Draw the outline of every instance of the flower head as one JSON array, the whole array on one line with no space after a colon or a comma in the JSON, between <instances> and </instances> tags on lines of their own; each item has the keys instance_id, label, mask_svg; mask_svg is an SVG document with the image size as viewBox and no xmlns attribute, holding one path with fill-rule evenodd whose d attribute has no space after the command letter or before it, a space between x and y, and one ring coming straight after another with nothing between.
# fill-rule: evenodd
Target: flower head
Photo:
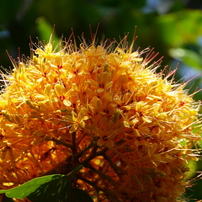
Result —
<instances>
[{"instance_id":1,"label":"flower head","mask_svg":"<svg viewBox=\"0 0 202 202\"><path fill-rule=\"evenodd\" d=\"M21 184L35 177L52 173L66 174L78 165L83 165L83 169L78 173L78 178L75 182L75 186L86 191L99 201L129 201L174 202L182 200L180 197L183 193L187 184L184 180L187 170L186 164L189 160L196 159L191 148L200 138L197 133L193 134L192 130L199 122L197 116L199 106L184 89L185 84L177 84L168 79L172 74L165 75L155 72L159 62L150 63L154 55L150 51L144 59L139 51L131 52L132 48L122 48L118 46L112 50L112 46L108 47L102 43L98 45L92 44L88 46L83 43L79 48L75 48L76 44L67 43L54 49L50 41L47 45L38 47L31 58L24 62L20 61L14 65L14 71L7 77L9 84L2 92L0 100L1 113L0 118L0 174L0 188L7 188Z\"/></svg>"}]
</instances>

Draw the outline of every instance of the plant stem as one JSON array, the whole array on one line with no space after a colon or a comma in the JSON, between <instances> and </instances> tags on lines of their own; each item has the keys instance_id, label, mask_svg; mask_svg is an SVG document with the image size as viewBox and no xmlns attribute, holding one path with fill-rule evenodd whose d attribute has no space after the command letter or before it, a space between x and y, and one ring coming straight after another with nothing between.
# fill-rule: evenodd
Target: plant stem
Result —
<instances>
[{"instance_id":1,"label":"plant stem","mask_svg":"<svg viewBox=\"0 0 202 202\"><path fill-rule=\"evenodd\" d=\"M82 165L80 164L79 164L79 160L77 156L77 151L76 136L76 132L73 132L72 135L72 155L73 159L72 159L74 164L77 165Z\"/></svg>"},{"instance_id":2,"label":"plant stem","mask_svg":"<svg viewBox=\"0 0 202 202\"><path fill-rule=\"evenodd\" d=\"M105 159L106 160L107 160L110 165L115 172L119 177L122 181L122 175L120 175L124 173L124 172L121 168L114 164L106 153L104 153L103 156Z\"/></svg>"},{"instance_id":3,"label":"plant stem","mask_svg":"<svg viewBox=\"0 0 202 202\"><path fill-rule=\"evenodd\" d=\"M46 135L45 140L50 141L52 141L58 144L60 144L72 149L72 145L68 143L61 140L58 140L58 139L47 136Z\"/></svg>"},{"instance_id":4,"label":"plant stem","mask_svg":"<svg viewBox=\"0 0 202 202\"><path fill-rule=\"evenodd\" d=\"M93 172L97 174L101 177L102 177L103 180L106 180L111 183L115 185L116 186L120 185L110 177L107 175L106 175L100 171L95 169L94 167L88 164L89 165L84 166L87 168L88 168Z\"/></svg>"},{"instance_id":5,"label":"plant stem","mask_svg":"<svg viewBox=\"0 0 202 202\"><path fill-rule=\"evenodd\" d=\"M114 201L112 202L120 202L120 200L114 198L113 194L112 194L108 191L107 190L100 187L95 184L91 181L87 179L82 177L83 176L78 176L77 179L79 179L90 185L98 192L98 196L97 197L99 201L99 193L100 191L103 192L109 197Z\"/></svg>"},{"instance_id":6,"label":"plant stem","mask_svg":"<svg viewBox=\"0 0 202 202\"><path fill-rule=\"evenodd\" d=\"M72 152L74 156L77 152L76 138L76 132L73 132L72 135Z\"/></svg>"},{"instance_id":7,"label":"plant stem","mask_svg":"<svg viewBox=\"0 0 202 202\"><path fill-rule=\"evenodd\" d=\"M87 151L95 145L94 141L93 143L92 141L88 146L79 152L77 154L77 158L79 158Z\"/></svg>"}]
</instances>

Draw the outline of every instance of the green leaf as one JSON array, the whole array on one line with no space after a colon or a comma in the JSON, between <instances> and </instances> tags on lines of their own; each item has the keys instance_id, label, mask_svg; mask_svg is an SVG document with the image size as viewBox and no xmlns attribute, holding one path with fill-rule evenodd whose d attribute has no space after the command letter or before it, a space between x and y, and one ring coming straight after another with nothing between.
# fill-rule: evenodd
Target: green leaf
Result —
<instances>
[{"instance_id":1,"label":"green leaf","mask_svg":"<svg viewBox=\"0 0 202 202\"><path fill-rule=\"evenodd\" d=\"M202 60L201 55L200 55L195 52L191 50L180 48L171 48L169 51L169 53L171 56L172 57L179 60L183 62L187 65L192 66L200 70L201 70L202 64Z\"/></svg>"},{"instance_id":2,"label":"green leaf","mask_svg":"<svg viewBox=\"0 0 202 202\"><path fill-rule=\"evenodd\" d=\"M163 15L159 15L156 21L158 29L156 32L160 38L163 42L171 47L178 47L182 45L183 44L190 43L196 43L196 42L202 31L202 14L200 10L182 10L178 12L174 12L167 14Z\"/></svg>"},{"instance_id":3,"label":"green leaf","mask_svg":"<svg viewBox=\"0 0 202 202\"><path fill-rule=\"evenodd\" d=\"M92 198L84 191L80 189L76 189L74 188L70 194L70 195L65 202L82 202L80 201L87 202L93 202Z\"/></svg>"},{"instance_id":4,"label":"green leaf","mask_svg":"<svg viewBox=\"0 0 202 202\"><path fill-rule=\"evenodd\" d=\"M76 173L80 170L82 166L77 167L77 168L67 175L62 175L58 174L50 175L45 176L36 178L25 183L17 187L7 190L0 190L0 194L5 193L7 197L12 198L23 199L26 197L33 202L43 201L56 202L61 202L68 198L69 195L71 191L71 183L72 179Z\"/></svg>"},{"instance_id":5,"label":"green leaf","mask_svg":"<svg viewBox=\"0 0 202 202\"><path fill-rule=\"evenodd\" d=\"M189 168L189 171L187 172L185 177L184 180L187 181L187 180L192 178L192 176L193 178L196 173L197 169L197 162L195 161L189 161L187 165L185 166Z\"/></svg>"},{"instance_id":6,"label":"green leaf","mask_svg":"<svg viewBox=\"0 0 202 202\"><path fill-rule=\"evenodd\" d=\"M60 40L56 35L56 34L53 33L54 27L50 24L48 22L45 18L41 17L37 19L36 23L39 34L41 39L43 39L45 41L49 41L50 39L50 34L52 38L51 40L52 42L53 40L54 44L58 44ZM51 34L52 32L52 36Z\"/></svg>"}]
</instances>

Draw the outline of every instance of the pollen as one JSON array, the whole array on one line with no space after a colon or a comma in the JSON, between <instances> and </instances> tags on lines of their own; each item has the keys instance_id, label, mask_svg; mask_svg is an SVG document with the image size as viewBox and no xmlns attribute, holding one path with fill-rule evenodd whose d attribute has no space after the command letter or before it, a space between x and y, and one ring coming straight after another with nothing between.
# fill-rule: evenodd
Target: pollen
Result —
<instances>
[{"instance_id":1,"label":"pollen","mask_svg":"<svg viewBox=\"0 0 202 202\"><path fill-rule=\"evenodd\" d=\"M26 61L15 63L13 71L8 75L1 75L8 80L0 96L0 180L0 189L6 189L20 185L33 178L51 173L66 174L79 164L83 166L74 182L75 187L82 189L91 195L94 201L141 202L155 201L172 202L184 201L183 194L189 183L185 181L188 160L197 160L197 150L192 150L200 139L201 121L198 117L200 104L194 101L184 88L186 84L174 83L173 72L167 74L155 72L160 65L158 60L153 62L155 55L147 49L142 51L132 51L133 44L129 47L125 47L127 38L117 45L107 45L107 41L97 44L93 41L89 46L85 41L78 46L70 41L62 43L55 47L51 41L43 46L37 47L31 58Z\"/></svg>"}]
</instances>

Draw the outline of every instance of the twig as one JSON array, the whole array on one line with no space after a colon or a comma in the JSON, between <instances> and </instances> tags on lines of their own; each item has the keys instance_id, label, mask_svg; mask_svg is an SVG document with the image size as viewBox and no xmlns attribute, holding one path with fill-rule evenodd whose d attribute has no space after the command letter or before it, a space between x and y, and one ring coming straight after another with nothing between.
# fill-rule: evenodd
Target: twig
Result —
<instances>
[{"instance_id":1,"label":"twig","mask_svg":"<svg viewBox=\"0 0 202 202\"><path fill-rule=\"evenodd\" d=\"M99 191L103 192L115 202L119 202L121 201L116 198L114 198L114 196L108 191L107 190L100 187L94 184L92 181L88 180L87 179L82 177L83 176L78 176L77 179L79 179L85 182L93 187L98 193L98 194L97 198L100 199L98 198L99 196Z\"/></svg>"},{"instance_id":2,"label":"twig","mask_svg":"<svg viewBox=\"0 0 202 202\"><path fill-rule=\"evenodd\" d=\"M124 172L121 168L114 164L111 160L107 155L108 154L104 153L103 156L108 162L112 168L117 174L121 180L123 180L121 174L125 173Z\"/></svg>"},{"instance_id":3,"label":"twig","mask_svg":"<svg viewBox=\"0 0 202 202\"><path fill-rule=\"evenodd\" d=\"M73 132L72 135L72 153L75 155L77 152L76 137L76 132Z\"/></svg>"},{"instance_id":4,"label":"twig","mask_svg":"<svg viewBox=\"0 0 202 202\"><path fill-rule=\"evenodd\" d=\"M52 141L58 144L60 144L72 149L72 145L68 143L61 140L58 140L58 139L47 136L46 135L45 140L50 141Z\"/></svg>"},{"instance_id":5,"label":"twig","mask_svg":"<svg viewBox=\"0 0 202 202\"><path fill-rule=\"evenodd\" d=\"M103 178L101 179L104 179L113 184L116 186L119 186L119 184L110 177L107 175L106 175L100 171L95 169L94 167L89 164L84 167L88 168L93 172L97 174L101 177Z\"/></svg>"},{"instance_id":6,"label":"twig","mask_svg":"<svg viewBox=\"0 0 202 202\"><path fill-rule=\"evenodd\" d=\"M84 153L95 145L94 141L93 143L92 141L88 146L79 152L77 154L77 158L80 158Z\"/></svg>"}]
</instances>

